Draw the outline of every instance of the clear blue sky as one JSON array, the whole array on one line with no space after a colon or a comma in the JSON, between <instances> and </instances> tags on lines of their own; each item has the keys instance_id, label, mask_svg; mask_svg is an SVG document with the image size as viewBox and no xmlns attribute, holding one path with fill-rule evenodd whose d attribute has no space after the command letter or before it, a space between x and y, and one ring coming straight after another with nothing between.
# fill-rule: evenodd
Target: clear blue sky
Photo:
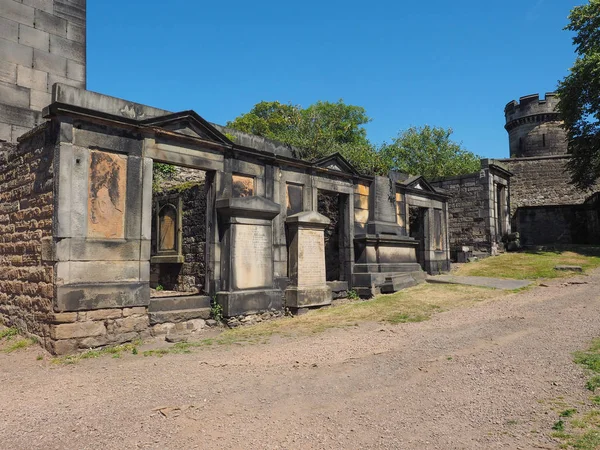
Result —
<instances>
[{"instance_id":1,"label":"clear blue sky","mask_svg":"<svg viewBox=\"0 0 600 450\"><path fill-rule=\"evenodd\" d=\"M369 138L377 144L390 139L407 126L427 124L454 128L453 138L475 153L488 157L508 157L508 139L504 127L503 107L514 98L534 93L552 91L574 61L571 33L563 31L570 9L585 0L506 0L501 2L476 0L378 1L242 1L213 2L192 0L105 0L88 2L88 89L173 111L192 109L209 121L224 124L263 100L276 100L306 106L318 100L338 101L363 106L373 121L367 126Z\"/></svg>"}]
</instances>

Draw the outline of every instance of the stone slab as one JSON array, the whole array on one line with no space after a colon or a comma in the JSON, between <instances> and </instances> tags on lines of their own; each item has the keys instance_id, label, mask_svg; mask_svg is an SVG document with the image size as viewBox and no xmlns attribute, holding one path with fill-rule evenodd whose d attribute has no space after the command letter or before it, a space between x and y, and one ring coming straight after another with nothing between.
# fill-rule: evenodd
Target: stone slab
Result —
<instances>
[{"instance_id":1,"label":"stone slab","mask_svg":"<svg viewBox=\"0 0 600 450\"><path fill-rule=\"evenodd\" d=\"M283 309L283 293L278 289L270 290L252 290L232 292L217 292L217 302L223 307L223 316L228 317L244 314L252 314L260 312L269 311L272 309L279 310Z\"/></svg>"},{"instance_id":2,"label":"stone slab","mask_svg":"<svg viewBox=\"0 0 600 450\"><path fill-rule=\"evenodd\" d=\"M93 284L79 284L58 286L56 289L55 306L55 312L101 309L121 307L147 306L150 298L150 292L148 283L95 283Z\"/></svg>"},{"instance_id":3,"label":"stone slab","mask_svg":"<svg viewBox=\"0 0 600 450\"><path fill-rule=\"evenodd\" d=\"M294 309L330 305L332 300L332 291L328 286L318 287L311 287L305 288L292 286L285 291L286 305L289 308Z\"/></svg>"},{"instance_id":4,"label":"stone slab","mask_svg":"<svg viewBox=\"0 0 600 450\"><path fill-rule=\"evenodd\" d=\"M533 284L533 282L525 280L505 279L485 277L467 276L439 275L427 277L427 282L431 283L452 284L457 284L474 286L491 288L505 290L511 290L523 288Z\"/></svg>"},{"instance_id":5,"label":"stone slab","mask_svg":"<svg viewBox=\"0 0 600 450\"><path fill-rule=\"evenodd\" d=\"M210 308L196 308L198 309L175 310L171 311L149 312L150 325L166 323L177 323L195 319L209 319L211 310Z\"/></svg>"}]
</instances>

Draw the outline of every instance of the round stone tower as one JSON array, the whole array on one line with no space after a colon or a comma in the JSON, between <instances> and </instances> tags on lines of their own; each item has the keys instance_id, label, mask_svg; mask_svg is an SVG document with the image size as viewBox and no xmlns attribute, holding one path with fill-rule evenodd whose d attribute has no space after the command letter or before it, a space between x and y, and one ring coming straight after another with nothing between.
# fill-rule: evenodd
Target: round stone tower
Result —
<instances>
[{"instance_id":1,"label":"round stone tower","mask_svg":"<svg viewBox=\"0 0 600 450\"><path fill-rule=\"evenodd\" d=\"M539 95L535 94L521 97L519 102L513 100L505 106L506 123L505 128L509 134L510 152L510 158L523 157L531 157L555 155L562 155L567 153L566 133L562 126L556 107L559 101L556 93L547 93L544 100L540 100Z\"/></svg>"}]
</instances>

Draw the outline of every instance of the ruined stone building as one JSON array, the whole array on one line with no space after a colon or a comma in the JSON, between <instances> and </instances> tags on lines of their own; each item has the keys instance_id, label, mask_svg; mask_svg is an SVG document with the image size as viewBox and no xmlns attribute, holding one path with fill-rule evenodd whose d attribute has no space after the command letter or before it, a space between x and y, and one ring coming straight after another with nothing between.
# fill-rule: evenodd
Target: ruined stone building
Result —
<instances>
[{"instance_id":1,"label":"ruined stone building","mask_svg":"<svg viewBox=\"0 0 600 450\"><path fill-rule=\"evenodd\" d=\"M4 125L0 153L0 320L35 336L53 353L64 353L192 327L196 320L208 317L213 299L226 317L328 305L335 293L354 289L363 296L395 291L422 281L427 274L449 270L448 195L420 177L394 173L386 177L361 175L337 153L313 162L298 160L287 146L213 125L193 111L171 112L87 91L84 87L85 75L76 79L69 67L85 66L85 0L44 0L28 1L1 0L0 88L9 94L0 96L0 124ZM158 162L174 172L161 181L156 170ZM31 100L40 93L52 94L37 104Z\"/></svg>"},{"instance_id":2,"label":"ruined stone building","mask_svg":"<svg viewBox=\"0 0 600 450\"><path fill-rule=\"evenodd\" d=\"M565 170L568 159L566 134L556 108L558 101L556 94L548 92L543 100L537 94L521 97L519 101L512 101L505 106L506 129L509 135L510 158L499 160L513 175L510 180L510 212L513 229L521 234L521 242L523 246L566 244L600 244L600 229L598 225L598 210L593 191L583 191L570 183L570 174Z\"/></svg>"},{"instance_id":3,"label":"ruined stone building","mask_svg":"<svg viewBox=\"0 0 600 450\"><path fill-rule=\"evenodd\" d=\"M536 94L523 97L518 101L511 101L505 108L506 127L509 137L510 158L495 160L481 160L481 172L431 181L432 185L445 190L451 195L449 202L449 239L453 258L462 247L468 247L476 253L490 254L495 247L503 249L507 234L512 231L520 233L520 246L580 245L600 243L600 221L598 196L590 192L580 190L570 183L570 174L565 170L568 159L566 134L557 111L558 97L553 93L548 93L543 100Z\"/></svg>"}]
</instances>

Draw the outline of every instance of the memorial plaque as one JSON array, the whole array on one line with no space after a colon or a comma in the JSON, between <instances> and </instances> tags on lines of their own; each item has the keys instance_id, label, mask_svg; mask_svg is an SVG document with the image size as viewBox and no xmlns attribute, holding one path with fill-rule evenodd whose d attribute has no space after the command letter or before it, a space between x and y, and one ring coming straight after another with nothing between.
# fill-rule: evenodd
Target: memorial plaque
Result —
<instances>
[{"instance_id":1,"label":"memorial plaque","mask_svg":"<svg viewBox=\"0 0 600 450\"><path fill-rule=\"evenodd\" d=\"M159 245L158 247L159 251L163 251L176 250L176 235L177 213L176 209L171 205L165 205L162 209L159 215Z\"/></svg>"},{"instance_id":2,"label":"memorial plaque","mask_svg":"<svg viewBox=\"0 0 600 450\"><path fill-rule=\"evenodd\" d=\"M272 287L272 234L270 226L253 225L243 224L233 224L232 229L234 237L231 250L232 264L233 288L239 290Z\"/></svg>"},{"instance_id":3,"label":"memorial plaque","mask_svg":"<svg viewBox=\"0 0 600 450\"><path fill-rule=\"evenodd\" d=\"M326 284L325 252L324 249L324 232L320 229L316 230L310 229L300 229L298 237L298 286L322 286Z\"/></svg>"},{"instance_id":4,"label":"memorial plaque","mask_svg":"<svg viewBox=\"0 0 600 450\"><path fill-rule=\"evenodd\" d=\"M377 221L393 223L397 222L396 216L395 197L390 198L392 193L390 184L390 180L386 177L375 176L374 181L375 188L374 197L374 219Z\"/></svg>"},{"instance_id":5,"label":"memorial plaque","mask_svg":"<svg viewBox=\"0 0 600 450\"><path fill-rule=\"evenodd\" d=\"M127 157L100 151L91 151L88 184L88 237L95 238L113 238L118 239L124 237L124 228L127 172Z\"/></svg>"},{"instance_id":6,"label":"memorial plaque","mask_svg":"<svg viewBox=\"0 0 600 450\"><path fill-rule=\"evenodd\" d=\"M289 216L301 212L303 209L303 185L287 184L287 209L286 213L288 217Z\"/></svg>"},{"instance_id":7,"label":"memorial plaque","mask_svg":"<svg viewBox=\"0 0 600 450\"><path fill-rule=\"evenodd\" d=\"M239 198L253 196L254 194L254 187L255 181L253 177L246 176L240 175L232 175L232 189L234 198Z\"/></svg>"}]
</instances>

